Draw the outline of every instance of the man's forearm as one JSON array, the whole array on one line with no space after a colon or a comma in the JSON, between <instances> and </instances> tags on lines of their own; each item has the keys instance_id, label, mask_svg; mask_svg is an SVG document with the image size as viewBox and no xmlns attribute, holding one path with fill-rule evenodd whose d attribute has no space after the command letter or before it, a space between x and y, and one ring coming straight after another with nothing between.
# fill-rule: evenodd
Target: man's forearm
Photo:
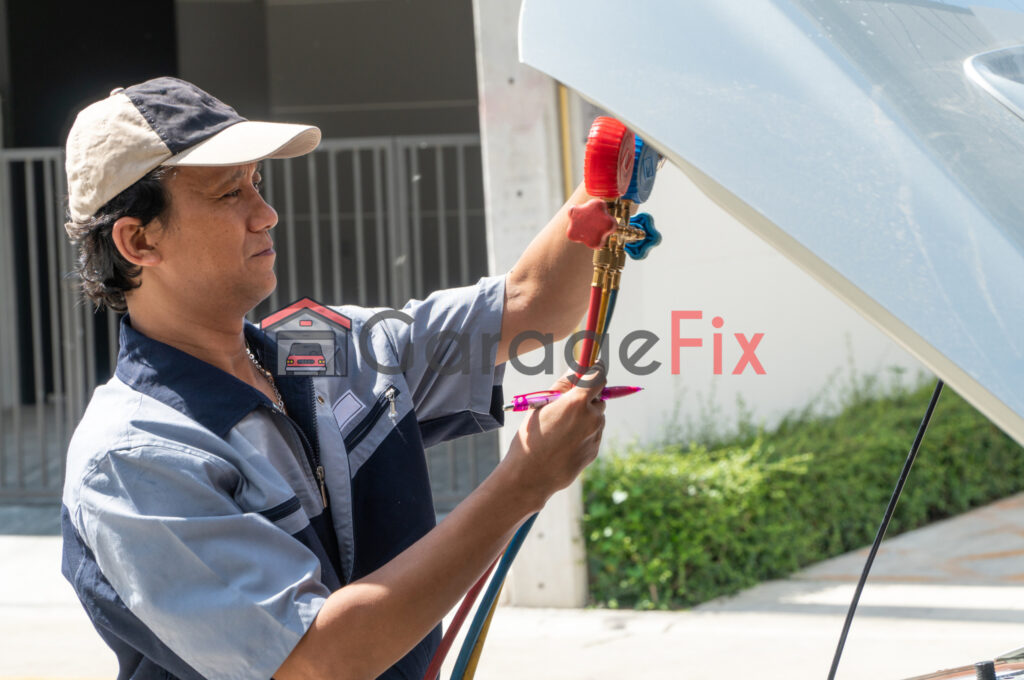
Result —
<instances>
[{"instance_id":1,"label":"man's forearm","mask_svg":"<svg viewBox=\"0 0 1024 680\"><path fill-rule=\"evenodd\" d=\"M279 680L330 678L375 678L423 638L470 587L507 543L516 527L531 513L539 510L545 499L509 492L521 486L505 478L508 471L500 467L481 486L429 533L383 567L332 594L303 638L275 676Z\"/></svg>"},{"instance_id":2,"label":"man's forearm","mask_svg":"<svg viewBox=\"0 0 1024 680\"><path fill-rule=\"evenodd\" d=\"M506 277L505 305L497 363L507 360L511 340L525 331L535 331L545 334L549 333L558 341L572 332L586 311L593 269L592 265L593 251L584 245L570 241L566 236L569 208L592 199L581 185L541 232L533 240ZM519 354L541 347L539 342L523 341L518 348Z\"/></svg>"}]
</instances>

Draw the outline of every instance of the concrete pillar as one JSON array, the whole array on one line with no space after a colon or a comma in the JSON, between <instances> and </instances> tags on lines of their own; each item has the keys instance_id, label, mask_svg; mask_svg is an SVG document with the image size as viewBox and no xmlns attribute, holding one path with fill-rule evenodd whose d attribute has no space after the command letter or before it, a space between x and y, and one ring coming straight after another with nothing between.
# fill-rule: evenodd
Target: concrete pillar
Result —
<instances>
[{"instance_id":1,"label":"concrete pillar","mask_svg":"<svg viewBox=\"0 0 1024 680\"><path fill-rule=\"evenodd\" d=\"M507 272L538 231L542 228L563 202L556 85L550 78L521 65L518 60L517 31L520 0L473 0L489 262L490 272ZM585 555L580 528L582 505L579 483L553 497L538 519L505 585L504 602L522 606L581 607L587 599ZM505 396L549 387L556 376L524 376L508 365L505 381ZM501 451L505 452L523 416L510 413L501 435ZM564 368L562 347L556 347L556 366ZM535 356L526 355L524 364L539 363Z\"/></svg>"}]
</instances>

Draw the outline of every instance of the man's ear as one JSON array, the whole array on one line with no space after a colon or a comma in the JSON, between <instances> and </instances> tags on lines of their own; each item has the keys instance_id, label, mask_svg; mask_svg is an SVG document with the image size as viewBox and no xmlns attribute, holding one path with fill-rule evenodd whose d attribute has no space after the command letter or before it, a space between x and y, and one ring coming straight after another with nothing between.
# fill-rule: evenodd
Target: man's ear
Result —
<instances>
[{"instance_id":1,"label":"man's ear","mask_svg":"<svg viewBox=\"0 0 1024 680\"><path fill-rule=\"evenodd\" d=\"M112 239L120 254L129 262L138 266L152 266L159 263L162 259L156 247L156 236L162 231L156 219L152 221L147 225L143 225L142 221L134 217L122 217L115 221L112 230Z\"/></svg>"}]
</instances>

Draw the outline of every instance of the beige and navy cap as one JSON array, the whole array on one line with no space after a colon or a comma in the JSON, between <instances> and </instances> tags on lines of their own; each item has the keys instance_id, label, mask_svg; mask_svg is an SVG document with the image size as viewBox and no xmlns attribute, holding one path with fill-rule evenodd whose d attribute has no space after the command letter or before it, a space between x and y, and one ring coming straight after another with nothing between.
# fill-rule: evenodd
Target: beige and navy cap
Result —
<instances>
[{"instance_id":1,"label":"beige and navy cap","mask_svg":"<svg viewBox=\"0 0 1024 680\"><path fill-rule=\"evenodd\" d=\"M117 88L105 99L89 106L79 113L68 136L66 159L70 215L76 221L87 221L105 204L158 166L219 166L244 164L268 158L287 158L307 154L319 144L321 131L313 126L282 123L249 121L225 104L191 83L173 77L160 77L125 88Z\"/></svg>"}]
</instances>

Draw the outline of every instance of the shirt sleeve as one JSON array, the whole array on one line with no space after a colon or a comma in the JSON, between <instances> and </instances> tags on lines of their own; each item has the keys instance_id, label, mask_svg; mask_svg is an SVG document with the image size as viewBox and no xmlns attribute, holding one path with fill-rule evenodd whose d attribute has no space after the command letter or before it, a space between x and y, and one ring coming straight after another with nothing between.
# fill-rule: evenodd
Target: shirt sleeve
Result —
<instances>
[{"instance_id":1,"label":"shirt sleeve","mask_svg":"<svg viewBox=\"0 0 1024 680\"><path fill-rule=\"evenodd\" d=\"M73 525L84 537L102 577L107 580L129 613L120 625L139 629L118 631L140 649L162 645L205 678L269 678L285 660L314 619L330 592L320 581L320 564L314 553L258 512L243 512L233 500L233 490L243 483L237 470L227 462L201 451L146 446L109 452L84 475Z\"/></svg>"},{"instance_id":2,"label":"shirt sleeve","mask_svg":"<svg viewBox=\"0 0 1024 680\"><path fill-rule=\"evenodd\" d=\"M494 366L500 335L504 304L505 276L484 277L475 285L438 291L423 300L412 300L400 310L412 320L388 319L388 331L396 345L396 355L403 358L403 374L411 392L425 446L430 446L461 436L488 431L504 424L501 384L505 365Z\"/></svg>"}]
</instances>

